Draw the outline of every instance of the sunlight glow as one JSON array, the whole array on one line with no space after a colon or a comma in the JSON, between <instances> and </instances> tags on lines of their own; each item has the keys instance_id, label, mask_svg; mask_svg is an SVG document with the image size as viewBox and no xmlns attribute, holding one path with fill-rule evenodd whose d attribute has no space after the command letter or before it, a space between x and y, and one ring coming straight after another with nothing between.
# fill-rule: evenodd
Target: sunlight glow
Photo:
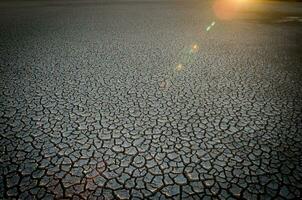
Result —
<instances>
[{"instance_id":1,"label":"sunlight glow","mask_svg":"<svg viewBox=\"0 0 302 200\"><path fill-rule=\"evenodd\" d=\"M213 7L214 12L217 17L221 20L230 20L234 18L240 9L242 7L247 5L248 4L248 0L215 0Z\"/></svg>"}]
</instances>

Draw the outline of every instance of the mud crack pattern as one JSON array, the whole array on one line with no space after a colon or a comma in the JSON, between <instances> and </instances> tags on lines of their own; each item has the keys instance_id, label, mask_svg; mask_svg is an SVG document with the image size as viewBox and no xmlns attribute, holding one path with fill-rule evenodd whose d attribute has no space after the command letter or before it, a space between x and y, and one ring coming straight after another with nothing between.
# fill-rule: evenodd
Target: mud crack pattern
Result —
<instances>
[{"instance_id":1,"label":"mud crack pattern","mask_svg":"<svg viewBox=\"0 0 302 200\"><path fill-rule=\"evenodd\" d=\"M283 27L243 22L221 23L201 41L200 50L189 64L177 70L177 54L198 34L189 32L211 21L194 4L155 3L144 4L90 4L83 6L60 5L54 6L17 8L3 12L0 21L4 31L0 32L1 49L0 67L1 71L0 132L1 165L0 172L0 198L5 199L292 199L301 198L302 174L301 72L296 66L301 66L301 59L296 54L288 52L300 44L292 42L294 37L301 33L301 29L291 26L291 33Z\"/></svg>"}]
</instances>

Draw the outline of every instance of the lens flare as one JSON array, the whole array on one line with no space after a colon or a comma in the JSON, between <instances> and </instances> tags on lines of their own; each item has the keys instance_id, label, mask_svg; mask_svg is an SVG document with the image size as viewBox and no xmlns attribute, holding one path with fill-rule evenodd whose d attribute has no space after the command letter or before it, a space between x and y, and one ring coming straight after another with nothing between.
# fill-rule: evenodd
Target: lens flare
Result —
<instances>
[{"instance_id":1,"label":"lens flare","mask_svg":"<svg viewBox=\"0 0 302 200\"><path fill-rule=\"evenodd\" d=\"M196 44L192 45L191 53L195 53L198 52L199 48L200 47Z\"/></svg>"},{"instance_id":2,"label":"lens flare","mask_svg":"<svg viewBox=\"0 0 302 200\"><path fill-rule=\"evenodd\" d=\"M210 31L210 30L216 23L214 20L206 29L207 32Z\"/></svg>"},{"instance_id":3,"label":"lens flare","mask_svg":"<svg viewBox=\"0 0 302 200\"><path fill-rule=\"evenodd\" d=\"M176 67L177 72L178 71L182 70L183 66L182 64L178 64Z\"/></svg>"},{"instance_id":4,"label":"lens flare","mask_svg":"<svg viewBox=\"0 0 302 200\"><path fill-rule=\"evenodd\" d=\"M207 33L211 28L211 26L208 26L206 29Z\"/></svg>"}]
</instances>

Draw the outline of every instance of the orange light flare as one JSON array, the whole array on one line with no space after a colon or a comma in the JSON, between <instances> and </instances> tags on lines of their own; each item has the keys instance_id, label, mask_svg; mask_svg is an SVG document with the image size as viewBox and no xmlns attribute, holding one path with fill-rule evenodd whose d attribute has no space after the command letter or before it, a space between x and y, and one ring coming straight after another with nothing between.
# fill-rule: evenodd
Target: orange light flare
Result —
<instances>
[{"instance_id":1,"label":"orange light flare","mask_svg":"<svg viewBox=\"0 0 302 200\"><path fill-rule=\"evenodd\" d=\"M248 1L249 0L215 0L214 4L213 5L213 9L216 16L221 20L229 20L233 19L240 10L242 8L247 5Z\"/></svg>"}]
</instances>

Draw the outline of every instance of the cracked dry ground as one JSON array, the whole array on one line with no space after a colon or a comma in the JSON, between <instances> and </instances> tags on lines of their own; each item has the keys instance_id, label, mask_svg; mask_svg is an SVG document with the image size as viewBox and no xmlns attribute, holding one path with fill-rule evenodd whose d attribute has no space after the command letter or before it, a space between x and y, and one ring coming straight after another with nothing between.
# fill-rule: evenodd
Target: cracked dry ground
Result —
<instances>
[{"instance_id":1,"label":"cracked dry ground","mask_svg":"<svg viewBox=\"0 0 302 200\"><path fill-rule=\"evenodd\" d=\"M196 30L209 24L211 19L206 11L203 15L198 6L190 5L154 2L146 4L115 4L74 6L24 7L3 11L0 20L2 29L0 33L1 65L0 138L1 158L0 179L0 199L181 199L296 199L301 198L302 178L301 153L302 149L301 122L301 59L294 49L299 47L300 40L295 38L302 30L293 24L274 25L241 21L219 22L209 34L200 37ZM182 49L193 42L200 44L200 51L187 57ZM182 69L175 69L176 64L185 60Z\"/></svg>"}]
</instances>

